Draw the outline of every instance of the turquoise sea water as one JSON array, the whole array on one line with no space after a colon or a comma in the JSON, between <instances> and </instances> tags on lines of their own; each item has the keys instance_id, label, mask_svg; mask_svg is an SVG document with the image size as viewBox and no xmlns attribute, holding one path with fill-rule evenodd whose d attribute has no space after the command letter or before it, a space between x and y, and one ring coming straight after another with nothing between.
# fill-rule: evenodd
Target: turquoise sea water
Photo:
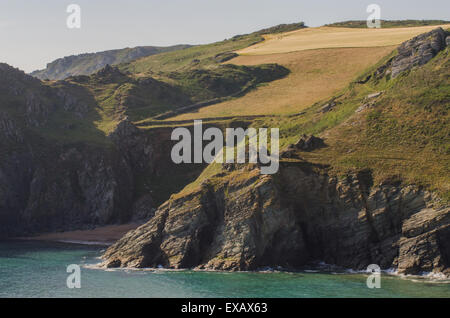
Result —
<instances>
[{"instance_id":1,"label":"turquoise sea water","mask_svg":"<svg viewBox=\"0 0 450 318\"><path fill-rule=\"evenodd\" d=\"M407 279L386 275L382 276L380 289L370 289L366 287L367 276L362 274L311 272L288 273L284 272L236 273L186 271L143 270L105 270L90 268L97 263L103 247L71 244L21 241L23 242L0 242L0 297L450 297L450 284L422 279ZM79 264L81 268L81 289L69 289L66 285L67 274L66 267L70 264Z\"/></svg>"}]
</instances>

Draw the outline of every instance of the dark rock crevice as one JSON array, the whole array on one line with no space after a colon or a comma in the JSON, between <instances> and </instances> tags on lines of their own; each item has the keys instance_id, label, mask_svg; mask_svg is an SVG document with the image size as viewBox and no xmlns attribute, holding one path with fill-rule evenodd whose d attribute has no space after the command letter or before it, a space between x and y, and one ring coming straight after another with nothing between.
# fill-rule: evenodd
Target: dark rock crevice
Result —
<instances>
[{"instance_id":1,"label":"dark rock crevice","mask_svg":"<svg viewBox=\"0 0 450 318\"><path fill-rule=\"evenodd\" d=\"M204 184L204 190L205 194L200 203L203 214L202 225L194 231L191 239L188 243L185 254L181 261L179 266L182 268L192 268L208 262L212 253L210 248L213 244L218 227L222 224L223 225L224 216L223 205L219 206L217 201L223 201L221 193L214 193L214 190L208 184Z\"/></svg>"}]
</instances>

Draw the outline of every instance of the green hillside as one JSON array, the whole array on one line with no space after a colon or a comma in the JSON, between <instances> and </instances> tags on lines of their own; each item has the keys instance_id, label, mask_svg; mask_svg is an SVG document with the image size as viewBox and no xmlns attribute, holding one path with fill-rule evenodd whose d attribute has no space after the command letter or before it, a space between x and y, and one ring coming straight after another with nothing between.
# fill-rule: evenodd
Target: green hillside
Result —
<instances>
[{"instance_id":1,"label":"green hillside","mask_svg":"<svg viewBox=\"0 0 450 318\"><path fill-rule=\"evenodd\" d=\"M153 76L157 76L167 72L214 67L236 56L234 51L248 47L264 40L262 35L274 33L281 33L306 28L305 23L301 22L300 23L284 24L268 28L244 35L237 35L232 38L210 44L200 45L183 50L142 58L133 62L119 66L121 70L133 73L141 73Z\"/></svg>"},{"instance_id":2,"label":"green hillside","mask_svg":"<svg viewBox=\"0 0 450 318\"><path fill-rule=\"evenodd\" d=\"M450 21L444 20L381 20L381 24L382 28L393 28L416 27L425 26L442 25L449 24ZM334 27L357 28L367 28L367 21L363 20L353 20L351 21L347 21L328 24L326 26Z\"/></svg>"},{"instance_id":3,"label":"green hillside","mask_svg":"<svg viewBox=\"0 0 450 318\"><path fill-rule=\"evenodd\" d=\"M445 48L432 61L425 65L407 72L394 79L390 78L389 74L379 74L383 65L396 56L395 52L362 75L346 89L328 101L324 101L313 106L300 116L257 120L256 126L280 126L281 145L285 147L296 142L302 134L313 134L322 136L325 140L327 147L311 152L300 152L299 156L307 161L329 165L332 172L344 177L349 171L371 169L376 183L388 180L419 185L438 192L446 200L450 199L450 187L448 180L450 164L450 80L450 47ZM323 112L323 105L334 105L330 111ZM368 98L371 94L381 93L379 97Z\"/></svg>"}]
</instances>

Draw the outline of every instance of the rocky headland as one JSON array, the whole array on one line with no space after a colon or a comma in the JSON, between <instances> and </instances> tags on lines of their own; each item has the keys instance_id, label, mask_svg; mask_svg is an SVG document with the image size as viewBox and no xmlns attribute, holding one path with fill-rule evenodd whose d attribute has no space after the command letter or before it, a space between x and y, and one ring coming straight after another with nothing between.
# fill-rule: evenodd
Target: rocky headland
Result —
<instances>
[{"instance_id":1,"label":"rocky headland","mask_svg":"<svg viewBox=\"0 0 450 318\"><path fill-rule=\"evenodd\" d=\"M179 193L160 206L151 220L125 236L107 250L103 257L105 267L141 267L189 268L240 271L279 266L289 269L294 269L320 262L356 269L364 269L370 264L377 264L382 268L396 268L400 274L420 274L426 272L450 273L450 209L447 203L434 194L418 186L404 184L398 180L387 180L374 185L371 170L367 169L349 173L344 177L329 175L326 167L302 160L297 151L307 151L326 146L326 141L313 136L303 136L298 143L290 146L280 157L290 159L281 163L280 172L273 176L261 176L258 167L254 165L225 167L217 174L202 182L196 189ZM440 28L415 38L401 45L396 56L380 67L371 75L375 78L394 77L425 64L445 48L449 34Z\"/></svg>"}]
</instances>

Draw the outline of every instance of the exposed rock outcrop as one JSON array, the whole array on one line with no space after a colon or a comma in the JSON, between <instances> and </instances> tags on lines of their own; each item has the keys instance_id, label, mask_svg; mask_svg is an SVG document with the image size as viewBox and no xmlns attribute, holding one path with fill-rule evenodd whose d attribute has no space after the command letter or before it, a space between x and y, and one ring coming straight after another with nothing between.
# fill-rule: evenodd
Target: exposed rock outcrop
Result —
<instances>
[{"instance_id":1,"label":"exposed rock outcrop","mask_svg":"<svg viewBox=\"0 0 450 318\"><path fill-rule=\"evenodd\" d=\"M221 53L214 56L214 60L219 63L222 63L230 60L238 56L238 54L234 52L224 52L226 53Z\"/></svg>"},{"instance_id":2,"label":"exposed rock outcrop","mask_svg":"<svg viewBox=\"0 0 450 318\"><path fill-rule=\"evenodd\" d=\"M294 147L300 150L305 151L311 151L325 146L324 140L320 138L313 135L303 135L299 140L298 142L294 144Z\"/></svg>"},{"instance_id":3,"label":"exposed rock outcrop","mask_svg":"<svg viewBox=\"0 0 450 318\"><path fill-rule=\"evenodd\" d=\"M375 106L376 104L376 99L382 95L384 93L382 92L377 92L375 93L369 94L364 100L361 105L355 112L358 113L371 108Z\"/></svg>"},{"instance_id":4,"label":"exposed rock outcrop","mask_svg":"<svg viewBox=\"0 0 450 318\"><path fill-rule=\"evenodd\" d=\"M303 135L295 144L291 144L279 154L281 158L292 158L301 159L298 154L298 150L307 152L315 150L321 148L325 146L325 142L322 138L316 137L313 135Z\"/></svg>"},{"instance_id":5,"label":"exposed rock outcrop","mask_svg":"<svg viewBox=\"0 0 450 318\"><path fill-rule=\"evenodd\" d=\"M368 100L376 98L382 95L384 93L382 92L375 92L377 93L373 93L366 96L367 101Z\"/></svg>"},{"instance_id":6,"label":"exposed rock outcrop","mask_svg":"<svg viewBox=\"0 0 450 318\"><path fill-rule=\"evenodd\" d=\"M412 69L413 67L423 65L427 63L442 50L446 47L446 38L448 35L442 28L438 28L428 33L422 34L400 45L398 49L398 55L392 60L392 78L396 77L404 71Z\"/></svg>"},{"instance_id":7,"label":"exposed rock outcrop","mask_svg":"<svg viewBox=\"0 0 450 318\"><path fill-rule=\"evenodd\" d=\"M327 103L322 106L319 110L319 112L325 113L330 111L338 104L334 101L331 101Z\"/></svg>"},{"instance_id":8,"label":"exposed rock outcrop","mask_svg":"<svg viewBox=\"0 0 450 318\"><path fill-rule=\"evenodd\" d=\"M443 272L449 275L450 231L450 207L440 207L436 198L429 193L412 186L402 186L390 183L373 186L369 171L362 171L340 180L329 176L318 167L307 164L284 164L277 176L260 176L258 169L245 168L232 172L218 184L203 183L201 188L185 195L172 198L157 210L153 219L125 236L106 251L104 265L108 267L155 267L161 265L168 268L198 268L228 270L252 270L266 266L282 266L288 268L298 268L316 261L323 261L348 268L363 269L374 262L384 268L398 268L400 273L417 274L423 271Z\"/></svg>"},{"instance_id":9,"label":"exposed rock outcrop","mask_svg":"<svg viewBox=\"0 0 450 318\"><path fill-rule=\"evenodd\" d=\"M403 43L397 48L398 54L391 58L385 63L379 67L371 74L356 82L358 84L364 84L373 79L379 80L385 76L389 76L394 79L404 72L427 63L441 51L445 49L449 44L450 33L441 28L437 28L429 32L419 35L410 40Z\"/></svg>"},{"instance_id":10,"label":"exposed rock outcrop","mask_svg":"<svg viewBox=\"0 0 450 318\"><path fill-rule=\"evenodd\" d=\"M107 64L105 67L96 72L92 77L96 78L99 83L105 83L103 84L113 83L117 81L121 78L125 78L126 76L125 74L120 71L118 67Z\"/></svg>"}]
</instances>

